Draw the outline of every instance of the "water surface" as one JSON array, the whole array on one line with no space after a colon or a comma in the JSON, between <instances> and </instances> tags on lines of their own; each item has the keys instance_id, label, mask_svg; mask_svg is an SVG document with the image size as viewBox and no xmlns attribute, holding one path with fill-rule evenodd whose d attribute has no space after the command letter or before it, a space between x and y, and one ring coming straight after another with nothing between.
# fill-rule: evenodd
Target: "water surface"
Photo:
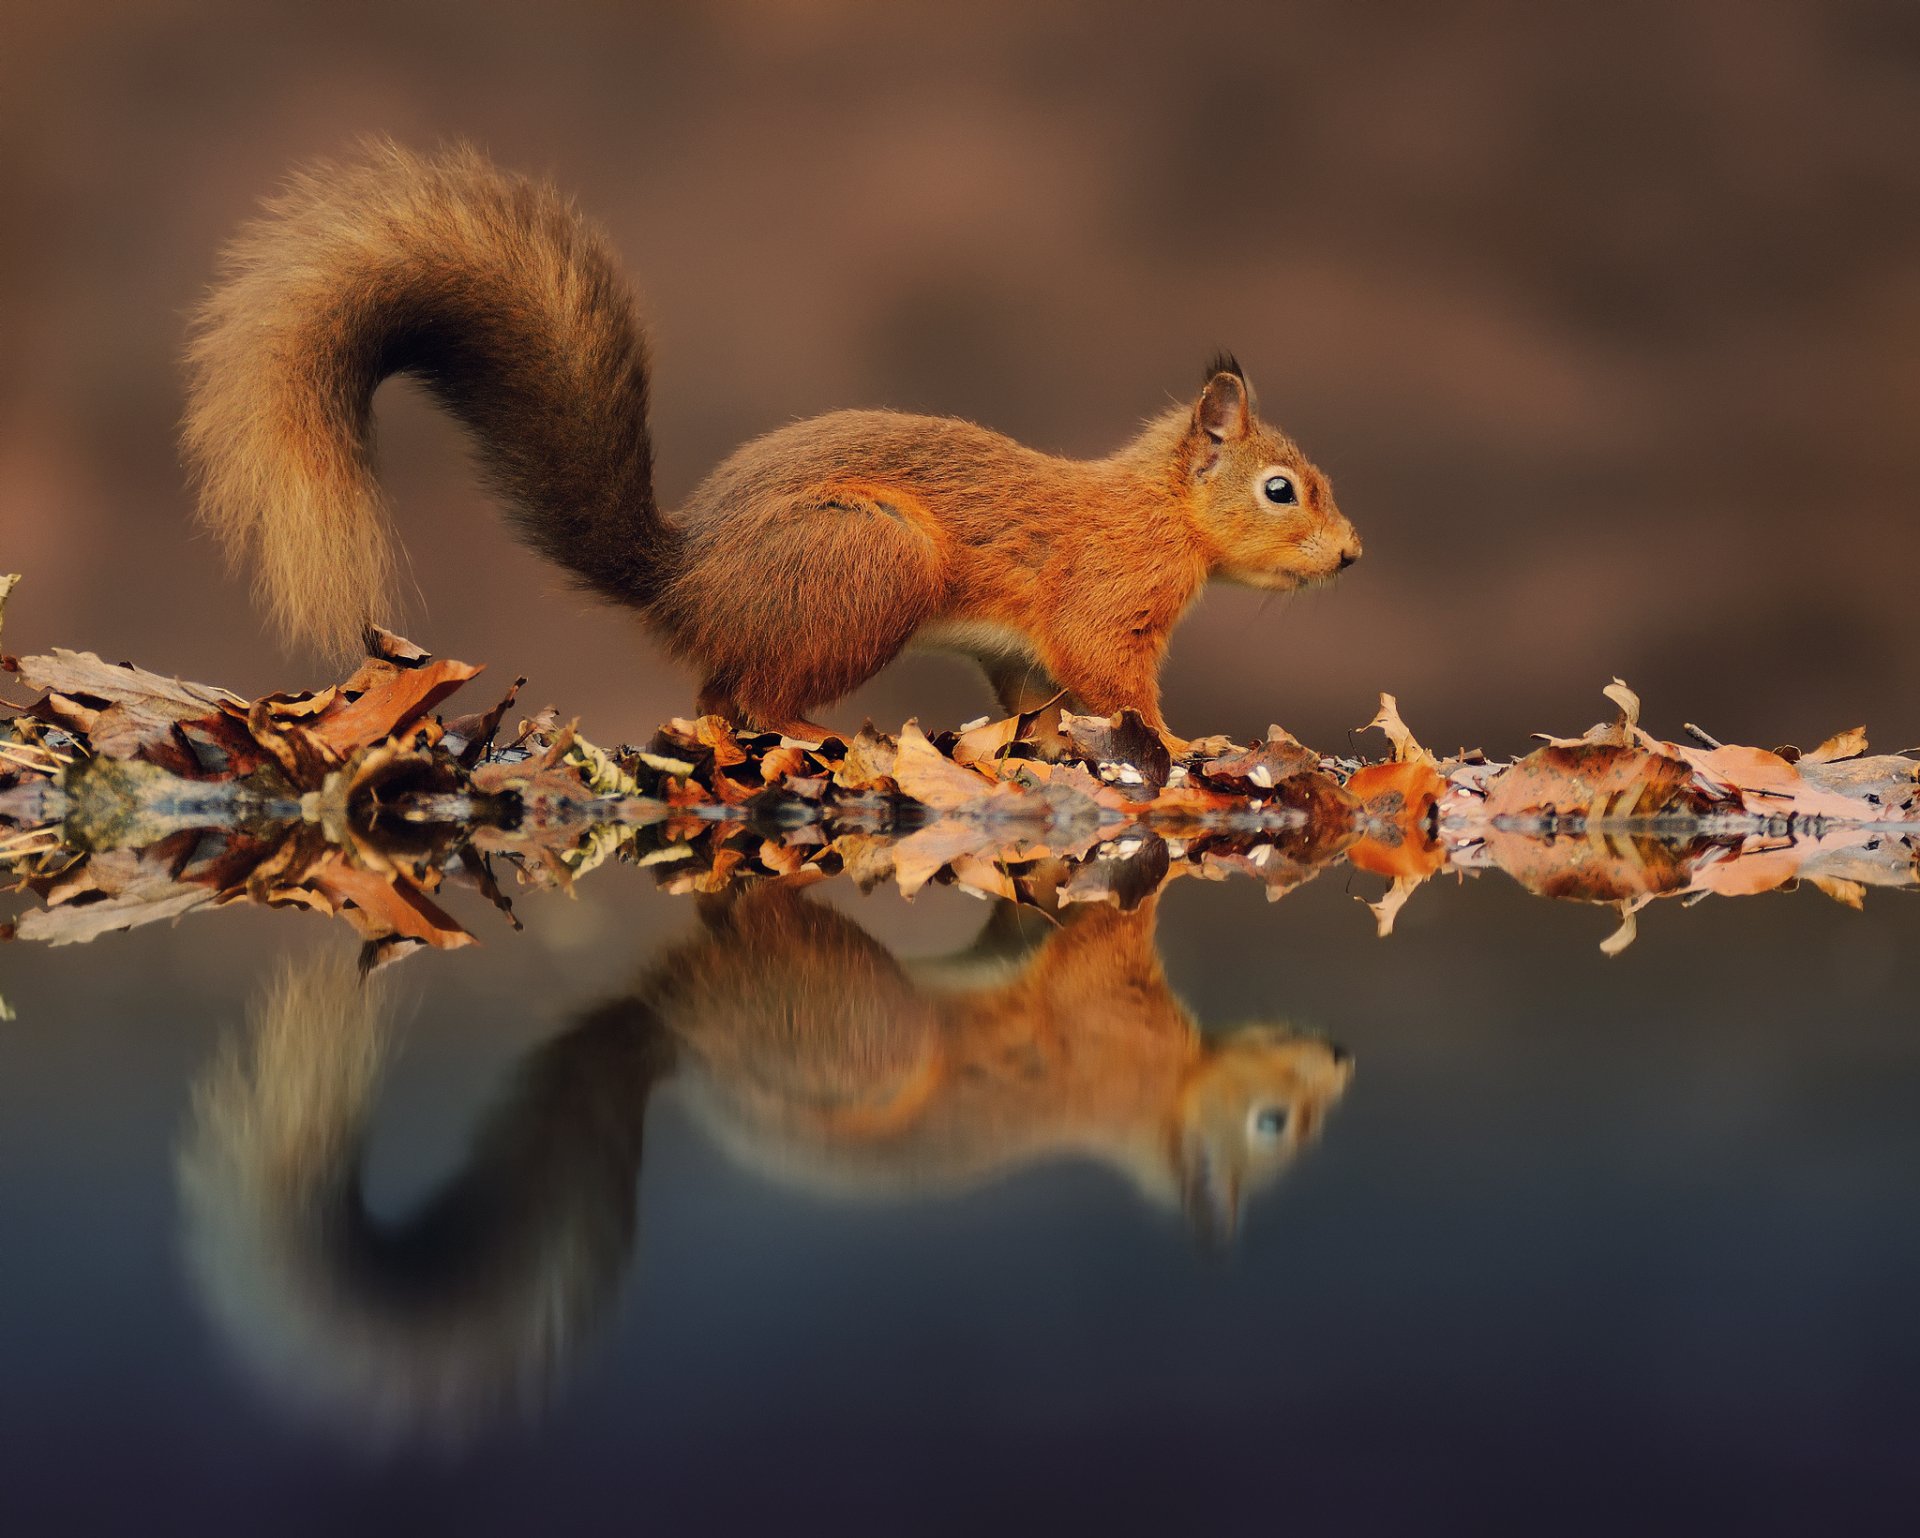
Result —
<instances>
[{"instance_id":1,"label":"water surface","mask_svg":"<svg viewBox=\"0 0 1920 1538\"><path fill-rule=\"evenodd\" d=\"M227 909L70 948L6 947L0 989L19 1016L0 1033L0 1354L8 1506L33 1530L335 1530L369 1522L443 1529L923 1531L1236 1529L1258 1523L1312 1531L1841 1526L1906 1510L1920 1431L1920 1250L1911 1217L1920 1152L1912 901L1895 892L1853 913L1809 891L1649 910L1629 952L1601 955L1612 913L1537 899L1496 878L1422 890L1384 942L1354 898L1381 883L1339 870L1270 904L1254 882L1176 882L1144 911L1022 933L956 888L900 898L823 881L739 929L725 899L670 898L640 871L609 868L576 894L522 897L523 935L469 907L482 947L415 955L378 976L392 1019L380 1027L352 978L352 941L310 914ZM1207 1055L1258 1038L1294 1053L1244 1104L1243 1157L1167 1146L1145 1103ZM266 1090L237 1069L272 1022L274 988L298 1053ZM356 1042L385 1047L360 1160L351 1133ZM975 1045L970 1067L926 1069L943 1030ZM1221 1218L1227 1176L1238 1179L1237 1225Z\"/></svg>"}]
</instances>

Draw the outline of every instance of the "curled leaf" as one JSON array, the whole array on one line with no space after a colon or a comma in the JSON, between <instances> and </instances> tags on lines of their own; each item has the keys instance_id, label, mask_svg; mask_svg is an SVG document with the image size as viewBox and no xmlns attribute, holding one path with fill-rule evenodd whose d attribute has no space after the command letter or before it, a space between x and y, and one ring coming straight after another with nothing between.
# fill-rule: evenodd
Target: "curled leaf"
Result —
<instances>
[{"instance_id":1,"label":"curled leaf","mask_svg":"<svg viewBox=\"0 0 1920 1538\"><path fill-rule=\"evenodd\" d=\"M1394 762L1433 762L1433 757L1416 739L1401 717L1395 696L1388 693L1381 693L1378 713L1359 730L1381 729L1392 746Z\"/></svg>"},{"instance_id":2,"label":"curled leaf","mask_svg":"<svg viewBox=\"0 0 1920 1538\"><path fill-rule=\"evenodd\" d=\"M1857 726L1827 739L1814 749L1800 756L1800 763L1821 764L1857 758L1866 753L1869 744L1865 726Z\"/></svg>"}]
</instances>

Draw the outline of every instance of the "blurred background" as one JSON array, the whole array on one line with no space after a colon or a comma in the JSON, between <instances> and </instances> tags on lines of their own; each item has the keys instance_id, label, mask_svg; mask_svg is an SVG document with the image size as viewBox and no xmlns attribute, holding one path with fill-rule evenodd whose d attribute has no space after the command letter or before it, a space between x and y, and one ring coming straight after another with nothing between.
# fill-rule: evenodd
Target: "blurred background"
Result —
<instances>
[{"instance_id":1,"label":"blurred background","mask_svg":"<svg viewBox=\"0 0 1920 1538\"><path fill-rule=\"evenodd\" d=\"M1256 732L1272 719L1331 749L1388 688L1429 742L1512 751L1530 731L1576 729L1608 711L1598 689L1617 672L1641 689L1656 730L1695 720L1729 740L1806 742L1864 720L1883 749L1920 741L1910 594L1920 563L1920 433L1920 8L1895 0L1606 5L1098 4L547 4L4 4L0 78L0 567L28 574L8 614L7 647L77 646L251 691L321 680L319 660L282 655L192 522L175 449L181 332L225 237L292 165L378 131L417 146L467 136L507 165L552 176L610 229L642 293L655 338L658 471L670 506L736 442L795 417L857 404L967 415L1047 449L1095 455L1196 380L1210 349L1235 348L1275 418L1330 472L1368 555L1336 588L1280 604L1221 590L1183 626L1165 682L1176 730ZM485 662L611 740L690 707L692 684L622 615L575 596L494 517L451 427L404 384L383 392L381 454L420 592L407 628L437 651ZM954 722L987 709L987 691L958 661L907 659L827 718Z\"/></svg>"},{"instance_id":2,"label":"blurred background","mask_svg":"<svg viewBox=\"0 0 1920 1538\"><path fill-rule=\"evenodd\" d=\"M572 191L619 243L652 323L660 490L670 506L739 441L798 416L858 404L960 414L1062 453L1102 454L1233 347L1277 420L1332 474L1368 554L1336 587L1280 604L1223 589L1179 631L1165 685L1176 730L1256 732L1274 720L1331 749L1392 689L1426 741L1506 752L1611 712L1598 690L1618 672L1644 693L1649 725L1771 745L1866 722L1883 750L1920 742L1912 595L1920 554L1920 7L1903 0L1616 4L882 4L100 3L0 0L0 568L28 574L5 618L9 651L69 645L253 692L323 679L318 658L283 655L192 520L175 448L181 333L225 238L292 166L376 131L419 146L459 135ZM1421 893L1384 944L1356 901L1380 885L1333 872L1272 908L1252 882L1183 882L1162 910L1168 976L1206 1028L1283 1018L1348 1045L1361 1073L1323 1143L1256 1212L1233 1265L1206 1264L1119 1179L1065 1165L944 1203L834 1206L746 1176L670 1108L649 1127L639 1250L619 1319L540 1429L507 1431L473 1457L347 1461L244 1376L183 1271L172 1155L196 1079L278 958L332 942L306 915L235 909L73 952L6 946L0 988L20 1018L0 1032L0 1428L20 1530L338 1531L379 1518L480 1533L583 1512L602 1529L796 1526L827 1510L843 1531L978 1530L1038 1511L1058 1529L1240 1531L1283 1512L1309 1528L1567 1531L1891 1531L1910 1514L1920 1434L1914 905L1886 895L1855 914L1815 894L1652 910L1618 962L1596 950L1615 914L1537 901L1503 879ZM484 946L400 969L411 1015L371 1154L373 1211L399 1211L453 1166L519 1060L697 919L640 872L608 867L572 902L525 900L526 936L467 906ZM610 742L691 707L692 685L624 615L583 601L505 532L448 423L403 383L382 394L381 454L420 595L406 628L448 654L512 675ZM952 722L987 710L987 690L958 661L902 661L826 719ZM959 892L869 898L825 892L904 958L958 949L982 919Z\"/></svg>"}]
</instances>

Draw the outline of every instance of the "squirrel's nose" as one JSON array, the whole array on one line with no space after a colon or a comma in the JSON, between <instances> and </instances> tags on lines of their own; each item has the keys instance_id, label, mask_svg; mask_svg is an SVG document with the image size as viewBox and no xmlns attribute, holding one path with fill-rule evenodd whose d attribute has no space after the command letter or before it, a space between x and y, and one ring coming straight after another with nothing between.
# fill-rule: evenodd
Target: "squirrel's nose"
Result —
<instances>
[{"instance_id":1,"label":"squirrel's nose","mask_svg":"<svg viewBox=\"0 0 1920 1538\"><path fill-rule=\"evenodd\" d=\"M1341 552L1339 559L1339 568L1343 570L1356 563L1360 555L1359 548L1349 547Z\"/></svg>"}]
</instances>

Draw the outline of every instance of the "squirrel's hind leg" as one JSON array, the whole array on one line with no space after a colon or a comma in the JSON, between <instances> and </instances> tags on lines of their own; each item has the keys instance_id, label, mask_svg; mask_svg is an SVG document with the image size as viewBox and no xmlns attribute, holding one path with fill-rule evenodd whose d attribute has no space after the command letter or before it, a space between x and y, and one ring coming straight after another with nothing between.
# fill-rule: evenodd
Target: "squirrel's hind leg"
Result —
<instances>
[{"instance_id":1,"label":"squirrel's hind leg","mask_svg":"<svg viewBox=\"0 0 1920 1538\"><path fill-rule=\"evenodd\" d=\"M699 716L718 716L733 724L742 721L742 713L734 695L732 687L721 678L711 677L702 685L696 698L696 709Z\"/></svg>"},{"instance_id":2,"label":"squirrel's hind leg","mask_svg":"<svg viewBox=\"0 0 1920 1538\"><path fill-rule=\"evenodd\" d=\"M702 633L693 649L743 717L756 727L816 739L823 731L808 720L809 713L838 700L874 675L898 654L917 630L938 612L946 589L942 563L921 511L903 495L833 485L821 488L756 521L749 557L732 569L733 590L702 595ZM753 615L753 623L741 623L743 608Z\"/></svg>"},{"instance_id":3,"label":"squirrel's hind leg","mask_svg":"<svg viewBox=\"0 0 1920 1538\"><path fill-rule=\"evenodd\" d=\"M829 729L798 717L786 717L745 708L737 701L733 687L718 679L709 679L697 695L696 708L701 716L718 716L732 724L760 731L776 731L785 736L818 743L831 733Z\"/></svg>"}]
</instances>

